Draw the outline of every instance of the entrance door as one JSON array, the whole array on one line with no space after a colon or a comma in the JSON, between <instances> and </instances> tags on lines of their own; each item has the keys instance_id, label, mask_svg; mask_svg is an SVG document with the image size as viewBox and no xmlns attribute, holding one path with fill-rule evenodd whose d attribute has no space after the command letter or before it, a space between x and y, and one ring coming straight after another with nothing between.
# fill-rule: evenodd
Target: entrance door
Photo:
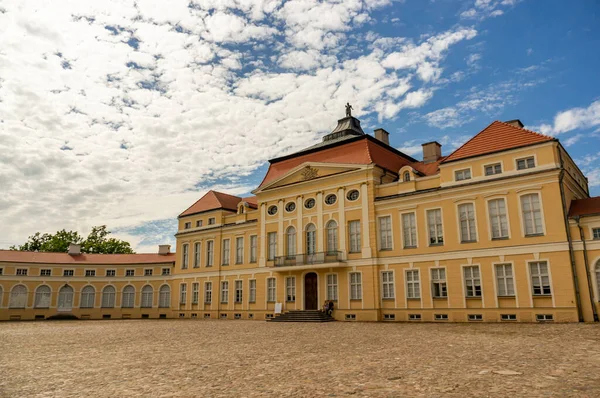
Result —
<instances>
[{"instance_id":1,"label":"entrance door","mask_svg":"<svg viewBox=\"0 0 600 398\"><path fill-rule=\"evenodd\" d=\"M317 277L316 273L311 272L305 275L305 299L304 297L305 305L305 310L318 310L318 290Z\"/></svg>"}]
</instances>

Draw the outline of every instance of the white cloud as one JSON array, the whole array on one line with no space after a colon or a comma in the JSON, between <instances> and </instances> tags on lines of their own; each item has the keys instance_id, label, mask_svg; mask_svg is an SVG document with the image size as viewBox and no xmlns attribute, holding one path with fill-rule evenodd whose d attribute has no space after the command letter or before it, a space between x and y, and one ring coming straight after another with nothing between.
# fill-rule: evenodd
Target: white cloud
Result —
<instances>
[{"instance_id":1,"label":"white cloud","mask_svg":"<svg viewBox=\"0 0 600 398\"><path fill-rule=\"evenodd\" d=\"M556 135L575 130L592 128L600 125L600 100L591 103L587 108L582 108L578 107L557 113L554 118L553 124L543 124L538 127L541 133L551 135Z\"/></svg>"},{"instance_id":2,"label":"white cloud","mask_svg":"<svg viewBox=\"0 0 600 398\"><path fill-rule=\"evenodd\" d=\"M470 8L459 14L462 19L472 19L483 20L487 18L491 18L503 15L505 11L500 8L503 7L511 7L517 4L521 0L476 0L473 4L472 8Z\"/></svg>"}]
</instances>

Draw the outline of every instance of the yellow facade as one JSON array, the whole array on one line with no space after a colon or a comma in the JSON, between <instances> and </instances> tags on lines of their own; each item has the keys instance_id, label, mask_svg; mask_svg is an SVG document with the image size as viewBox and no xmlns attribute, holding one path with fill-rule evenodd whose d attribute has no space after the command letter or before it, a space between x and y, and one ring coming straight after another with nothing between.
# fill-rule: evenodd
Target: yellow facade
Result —
<instances>
[{"instance_id":1,"label":"yellow facade","mask_svg":"<svg viewBox=\"0 0 600 398\"><path fill-rule=\"evenodd\" d=\"M125 266L118 266L116 278L85 278L83 265L69 281L75 290L73 314L92 318L158 316L189 318L265 319L273 315L278 302L284 311L320 308L327 299L335 301L334 317L338 320L377 321L467 321L512 322L552 321L561 322L593 321L600 308L600 241L593 236L593 228L600 228L600 216L575 220L567 218L571 200L589 197L586 179L556 139L544 142L439 164L439 172L425 175L407 164L393 173L377 164L313 161L301 162L255 190L256 206L239 203L237 211L219 207L179 216L176 255L169 275L159 275L168 264L153 265L156 277L125 278ZM3 289L0 320L19 315L23 320L53 313L64 278L19 277L14 273L18 265L5 264L0 283ZM17 282L27 286L29 296L26 309L9 309L10 290ZM34 292L39 284L47 284L53 292L50 310L33 309ZM95 286L95 304L92 310L78 308L81 290L86 283ZM122 290L128 283L136 288L135 308L120 309ZM116 286L115 308L102 308L101 290L108 284ZM145 284L153 285L154 299L151 309L140 308L141 290ZM170 287L170 308L159 308L159 289L164 283ZM534 159L527 169L516 168L521 159ZM486 176L486 165L498 167L499 173ZM463 171L467 170L470 178L456 181ZM30 266L30 275L38 275L37 265ZM105 266L96 268L104 275ZM585 238L580 237L579 222Z\"/></svg>"}]
</instances>

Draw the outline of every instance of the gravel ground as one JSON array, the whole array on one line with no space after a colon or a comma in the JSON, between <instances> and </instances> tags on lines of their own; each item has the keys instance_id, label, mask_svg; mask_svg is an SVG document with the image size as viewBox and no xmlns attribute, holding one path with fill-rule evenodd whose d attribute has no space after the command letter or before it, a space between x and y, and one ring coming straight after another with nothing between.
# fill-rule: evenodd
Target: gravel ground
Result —
<instances>
[{"instance_id":1,"label":"gravel ground","mask_svg":"<svg viewBox=\"0 0 600 398\"><path fill-rule=\"evenodd\" d=\"M591 324L418 324L392 323L270 323L257 321L153 320L126 321L58 321L10 323L0 323L0 397L111 397L134 396L218 397L293 396L304 397L327 396L389 397L410 396L437 397L441 396L474 397L559 396L600 397L600 326Z\"/></svg>"}]
</instances>

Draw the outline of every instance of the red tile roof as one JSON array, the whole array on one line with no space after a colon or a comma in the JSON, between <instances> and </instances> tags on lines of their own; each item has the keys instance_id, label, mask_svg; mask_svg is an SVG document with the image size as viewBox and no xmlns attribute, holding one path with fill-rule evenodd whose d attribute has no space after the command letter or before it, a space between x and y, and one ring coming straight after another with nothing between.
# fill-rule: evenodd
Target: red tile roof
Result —
<instances>
[{"instance_id":1,"label":"red tile roof","mask_svg":"<svg viewBox=\"0 0 600 398\"><path fill-rule=\"evenodd\" d=\"M569 213L569 217L596 215L600 215L600 196L583 199L575 200L571 202Z\"/></svg>"},{"instance_id":2,"label":"red tile roof","mask_svg":"<svg viewBox=\"0 0 600 398\"><path fill-rule=\"evenodd\" d=\"M443 163L506 150L514 148L522 147L549 141L556 140L552 137L540 134L536 132L514 126L510 124L498 121L495 121L444 159Z\"/></svg>"},{"instance_id":3,"label":"red tile roof","mask_svg":"<svg viewBox=\"0 0 600 398\"><path fill-rule=\"evenodd\" d=\"M412 158L401 156L391 148L389 149L378 143L371 137L366 135L357 140L353 139L348 142L304 154L300 153L298 156L286 157L281 160L272 160L268 170L258 189L280 178L296 167L306 162L327 163L338 163L364 165L375 164L392 172L397 173L401 167L411 162Z\"/></svg>"},{"instance_id":4,"label":"red tile roof","mask_svg":"<svg viewBox=\"0 0 600 398\"><path fill-rule=\"evenodd\" d=\"M171 253L166 255L160 255L156 253L134 254L82 254L74 256L64 253L38 252L15 251L7 250L0 250L0 262L21 263L65 264L107 264L105 265L136 264L171 263L175 262L175 253Z\"/></svg>"},{"instance_id":5,"label":"red tile roof","mask_svg":"<svg viewBox=\"0 0 600 398\"><path fill-rule=\"evenodd\" d=\"M435 162L425 163L422 161L410 163L410 166L414 169L420 172L425 176L436 175L439 171L439 165L446 157L442 157Z\"/></svg>"},{"instance_id":6,"label":"red tile roof","mask_svg":"<svg viewBox=\"0 0 600 398\"><path fill-rule=\"evenodd\" d=\"M191 206L178 216L181 217L198 213L210 210L223 209L233 211L237 211L237 206L242 200L242 198L235 196L211 190Z\"/></svg>"}]
</instances>

